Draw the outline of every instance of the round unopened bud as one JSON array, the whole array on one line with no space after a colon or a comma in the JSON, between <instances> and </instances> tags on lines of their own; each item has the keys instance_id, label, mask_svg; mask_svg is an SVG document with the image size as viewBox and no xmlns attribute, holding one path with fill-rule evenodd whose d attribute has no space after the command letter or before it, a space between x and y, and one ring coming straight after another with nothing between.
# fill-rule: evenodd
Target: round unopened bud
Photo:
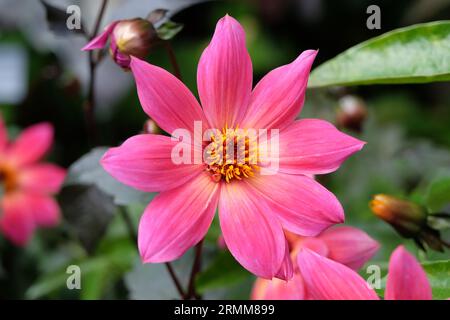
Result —
<instances>
[{"instance_id":1,"label":"round unopened bud","mask_svg":"<svg viewBox=\"0 0 450 320\"><path fill-rule=\"evenodd\" d=\"M130 56L134 56L140 58L145 58L149 53L152 47L158 39L156 31L151 22L141 18L134 18L136 19L123 20L119 21L112 32L112 38L110 52L116 62L123 67L128 68L130 60Z\"/></svg>"},{"instance_id":2,"label":"round unopened bud","mask_svg":"<svg viewBox=\"0 0 450 320\"><path fill-rule=\"evenodd\" d=\"M427 222L427 213L425 209L417 204L388 195L383 194L379 194L374 196L373 200L370 203L370 207L376 216L391 224L403 237L414 237L418 235Z\"/></svg>"},{"instance_id":3,"label":"round unopened bud","mask_svg":"<svg viewBox=\"0 0 450 320\"><path fill-rule=\"evenodd\" d=\"M350 129L359 132L361 131L363 123L367 117L367 109L363 100L353 95L346 95L339 100L339 108L336 115L337 119L336 120L339 127Z\"/></svg>"}]
</instances>

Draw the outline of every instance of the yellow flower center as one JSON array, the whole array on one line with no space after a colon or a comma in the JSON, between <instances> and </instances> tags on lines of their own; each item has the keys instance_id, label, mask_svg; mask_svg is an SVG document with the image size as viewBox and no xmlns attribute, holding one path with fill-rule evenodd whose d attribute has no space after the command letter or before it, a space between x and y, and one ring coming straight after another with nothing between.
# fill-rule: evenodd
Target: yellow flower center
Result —
<instances>
[{"instance_id":1,"label":"yellow flower center","mask_svg":"<svg viewBox=\"0 0 450 320\"><path fill-rule=\"evenodd\" d=\"M3 192L8 192L12 191L16 188L17 184L17 176L14 169L9 166L4 165L0 165L0 185L3 189Z\"/></svg>"},{"instance_id":2,"label":"yellow flower center","mask_svg":"<svg viewBox=\"0 0 450 320\"><path fill-rule=\"evenodd\" d=\"M254 176L255 171L260 170L257 164L258 158L258 152L256 135L252 136L247 131L240 129L230 129L226 128L211 134L210 142L205 151L205 161L207 165L207 170L211 175L214 181L218 182L222 179L228 183L234 180L240 180Z\"/></svg>"}]
</instances>

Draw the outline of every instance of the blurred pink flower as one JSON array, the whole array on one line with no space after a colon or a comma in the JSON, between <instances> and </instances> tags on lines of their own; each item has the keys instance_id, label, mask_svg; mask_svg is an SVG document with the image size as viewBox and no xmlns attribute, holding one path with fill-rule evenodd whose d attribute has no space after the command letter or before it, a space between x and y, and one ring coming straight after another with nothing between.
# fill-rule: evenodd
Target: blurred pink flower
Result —
<instances>
[{"instance_id":1,"label":"blurred pink flower","mask_svg":"<svg viewBox=\"0 0 450 320\"><path fill-rule=\"evenodd\" d=\"M130 66L136 80L138 95L144 110L164 131L172 133L181 127L194 134L194 121L201 121L204 127L232 131L222 136L222 142L231 137L235 142L243 138L232 128L279 129L279 168L275 175L263 175L258 172L260 164L254 165L246 157L244 165L235 162L218 164L175 164L171 159L172 149L182 143L173 137L148 134L131 137L119 147L110 149L101 160L104 169L121 182L146 192L160 192L146 209L139 225L139 250L144 263L158 263L176 259L204 238L218 207L220 223L225 242L233 256L247 269L258 276L269 279L276 277L285 279L292 277L292 264L283 229L306 236L315 236L330 226L344 221L344 213L341 205L334 195L307 175L328 173L336 170L346 158L363 147L364 143L339 131L327 121L309 119L294 121L303 105L309 72L317 52L312 50L305 51L291 63L271 71L252 89L252 64L246 48L244 30L236 20L227 15L218 22L212 41L203 53L198 66L197 81L202 108L187 87L175 77L163 69L132 57ZM226 144L214 140L218 148L226 149Z\"/></svg>"},{"instance_id":2,"label":"blurred pink flower","mask_svg":"<svg viewBox=\"0 0 450 320\"><path fill-rule=\"evenodd\" d=\"M47 123L36 124L24 130L14 142L8 142L7 132L0 118L0 184L2 191L0 198L0 230L4 236L17 245L25 246L37 227L50 227L56 225L59 221L60 213L58 205L51 195L58 192L62 184L66 174L65 170L55 165L38 162L51 147L53 138L53 127Z\"/></svg>"},{"instance_id":3,"label":"blurred pink flower","mask_svg":"<svg viewBox=\"0 0 450 320\"><path fill-rule=\"evenodd\" d=\"M298 256L298 264L308 290L308 294L312 299L323 300L368 300L379 299L375 291L369 287L365 280L353 270L341 264L319 255L308 249L303 249ZM384 299L389 300L428 300L432 299L432 290L426 275L423 269L417 261L403 246L399 246L392 254L390 259Z\"/></svg>"},{"instance_id":4,"label":"blurred pink flower","mask_svg":"<svg viewBox=\"0 0 450 320\"><path fill-rule=\"evenodd\" d=\"M379 244L364 232L356 228L345 226L337 226L327 230L315 237L303 237L294 235L290 233L286 233L290 249L290 256L295 267L298 253L304 248L311 250L338 263L345 265L354 270L358 270L376 253L379 248ZM277 279L269 280L258 278L254 284L251 296L252 300L303 300L308 299L308 291L312 289L307 287L303 279L303 275L296 266L294 269L294 276L291 280L287 281Z\"/></svg>"}]
</instances>

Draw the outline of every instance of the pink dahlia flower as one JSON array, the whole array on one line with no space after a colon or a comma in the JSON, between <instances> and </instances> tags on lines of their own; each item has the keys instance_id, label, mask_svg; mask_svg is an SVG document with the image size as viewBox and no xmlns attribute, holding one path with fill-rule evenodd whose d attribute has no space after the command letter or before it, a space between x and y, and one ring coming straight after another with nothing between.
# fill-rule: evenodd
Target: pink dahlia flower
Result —
<instances>
[{"instance_id":1,"label":"pink dahlia flower","mask_svg":"<svg viewBox=\"0 0 450 320\"><path fill-rule=\"evenodd\" d=\"M132 57L130 66L136 81L139 98L145 112L166 132L172 133L172 137L148 134L131 137L119 147L110 149L104 156L101 162L106 171L123 183L143 191L160 192L146 209L140 221L138 245L143 262L165 262L179 258L183 253L203 239L218 208L221 229L227 246L233 255L244 267L258 276L269 279L274 277L289 278L291 274L285 274L292 266L283 229L306 236L315 236L333 224L344 222L343 208L334 195L307 175L328 173L336 170L349 155L361 149L364 143L340 132L328 122L313 119L295 120L303 105L309 72L317 51L307 50L291 63L271 71L252 89L252 64L246 48L243 27L234 19L226 15L218 23L212 41L202 54L198 68L197 81L201 107L193 95L182 82L165 70ZM216 138L212 136L210 145L228 155L234 152L225 141L242 142L246 149L249 140L240 136L237 129L279 129L279 168L275 174L263 175L259 170L264 164L252 162L246 155L244 164L228 157L226 162L203 161L191 163L175 163L171 153L183 143L173 131L182 128L194 135L203 134L194 129L196 121L201 121L202 127L218 129L224 134ZM196 144L192 148L196 150L203 146Z\"/></svg>"},{"instance_id":2,"label":"pink dahlia flower","mask_svg":"<svg viewBox=\"0 0 450 320\"><path fill-rule=\"evenodd\" d=\"M338 263L345 265L354 270L360 269L378 250L379 244L364 232L356 228L345 226L331 227L316 237L303 237L294 235L290 233L286 233L290 250L290 255L294 266L294 275L292 279L287 281L277 279L269 280L258 278L253 287L251 298L255 300L305 300L309 298L308 293L311 289L307 288L300 271L296 266L297 254L304 248L311 250Z\"/></svg>"},{"instance_id":3,"label":"pink dahlia flower","mask_svg":"<svg viewBox=\"0 0 450 320\"><path fill-rule=\"evenodd\" d=\"M51 196L58 192L62 184L66 174L65 170L55 165L38 162L51 147L53 138L53 130L51 125L47 123L34 125L24 130L14 142L9 142L6 130L0 118L0 184L2 191L0 198L0 229L4 236L17 245L24 246L28 241L37 227L51 227L58 223L60 215L58 204Z\"/></svg>"},{"instance_id":4,"label":"pink dahlia flower","mask_svg":"<svg viewBox=\"0 0 450 320\"><path fill-rule=\"evenodd\" d=\"M308 293L313 299L324 300L375 300L379 298L374 290L370 288L364 279L353 270L341 264L319 255L308 249L303 249L298 256L298 264L306 285L310 289ZM399 246L391 255L388 269L388 273L384 298L387 300L428 300L432 299L432 290L426 275L423 269L417 261L403 246Z\"/></svg>"}]
</instances>

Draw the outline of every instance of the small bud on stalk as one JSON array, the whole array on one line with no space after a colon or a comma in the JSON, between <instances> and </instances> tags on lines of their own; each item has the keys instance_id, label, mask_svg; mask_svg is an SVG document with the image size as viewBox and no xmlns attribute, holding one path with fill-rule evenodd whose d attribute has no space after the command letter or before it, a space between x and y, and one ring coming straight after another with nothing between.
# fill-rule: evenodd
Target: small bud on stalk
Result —
<instances>
[{"instance_id":1,"label":"small bud on stalk","mask_svg":"<svg viewBox=\"0 0 450 320\"><path fill-rule=\"evenodd\" d=\"M402 236L406 238L412 238L421 249L425 250L424 244L426 244L432 249L438 251L443 251L443 247L449 245L441 239L439 231L432 228L429 223L429 214L425 208L415 203L397 198L389 195L379 194L374 196L369 205L374 214L379 218L387 222Z\"/></svg>"},{"instance_id":2,"label":"small bud on stalk","mask_svg":"<svg viewBox=\"0 0 450 320\"><path fill-rule=\"evenodd\" d=\"M376 216L391 224L399 233L406 237L408 237L416 235L426 223L427 218L427 214L424 208L414 203L399 199L395 197L383 194L377 194L370 203L370 207Z\"/></svg>"},{"instance_id":3,"label":"small bud on stalk","mask_svg":"<svg viewBox=\"0 0 450 320\"><path fill-rule=\"evenodd\" d=\"M140 18L127 19L114 21L105 27L104 31L91 40L91 41L81 49L86 51L104 48L110 39L109 51L114 61L125 70L129 70L129 66L131 61L131 56L144 60L151 50L155 46L161 42L169 40L182 30L183 25L172 21L167 18L168 10L162 9L156 9L149 13L146 19Z\"/></svg>"},{"instance_id":4,"label":"small bud on stalk","mask_svg":"<svg viewBox=\"0 0 450 320\"><path fill-rule=\"evenodd\" d=\"M143 59L148 55L152 47L158 40L157 33L153 26L149 21L139 18L134 18L136 19L123 20L117 23L113 30L111 37L110 53L117 64L124 68L128 68L130 61L130 56L134 56Z\"/></svg>"},{"instance_id":5,"label":"small bud on stalk","mask_svg":"<svg viewBox=\"0 0 450 320\"><path fill-rule=\"evenodd\" d=\"M357 132L361 132L363 123L367 117L367 109L363 100L353 95L346 95L339 100L339 108L336 116L336 120L338 127L353 130Z\"/></svg>"},{"instance_id":6,"label":"small bud on stalk","mask_svg":"<svg viewBox=\"0 0 450 320\"><path fill-rule=\"evenodd\" d=\"M146 19L138 18L121 20L109 24L102 33L88 43L82 50L91 50L103 48L110 37L110 49L109 51L114 61L120 66L125 69L128 69L131 59L131 55L142 59L147 56L154 45L160 40L152 23Z\"/></svg>"}]
</instances>

